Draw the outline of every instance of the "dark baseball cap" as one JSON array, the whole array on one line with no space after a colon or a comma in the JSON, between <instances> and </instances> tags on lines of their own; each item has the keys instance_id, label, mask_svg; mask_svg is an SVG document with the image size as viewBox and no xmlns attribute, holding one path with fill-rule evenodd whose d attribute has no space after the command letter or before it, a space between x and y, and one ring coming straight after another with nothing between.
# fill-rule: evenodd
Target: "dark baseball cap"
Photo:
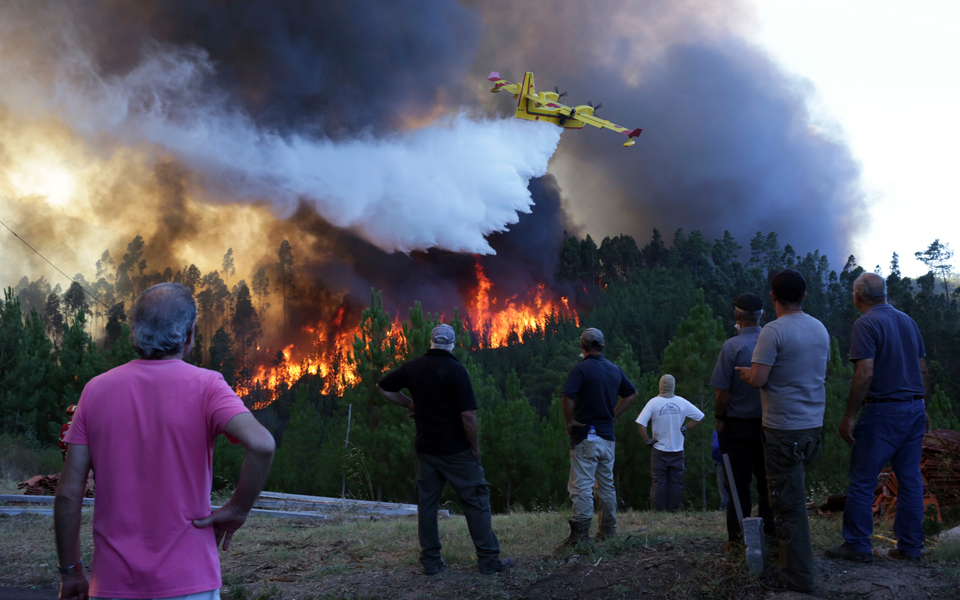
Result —
<instances>
[{"instance_id":1,"label":"dark baseball cap","mask_svg":"<svg viewBox=\"0 0 960 600\"><path fill-rule=\"evenodd\" d=\"M770 273L769 281L774 294L781 303L797 304L801 302L806 290L806 283L802 274L796 270L790 269L784 269Z\"/></svg>"},{"instance_id":2,"label":"dark baseball cap","mask_svg":"<svg viewBox=\"0 0 960 600\"><path fill-rule=\"evenodd\" d=\"M593 328L588 328L583 331L580 339L585 348L596 349L604 347L604 338L602 333L599 329Z\"/></svg>"},{"instance_id":3,"label":"dark baseball cap","mask_svg":"<svg viewBox=\"0 0 960 600\"><path fill-rule=\"evenodd\" d=\"M431 333L431 342L440 345L445 345L454 344L456 337L455 332L451 326L447 324L440 324L433 329Z\"/></svg>"},{"instance_id":4,"label":"dark baseball cap","mask_svg":"<svg viewBox=\"0 0 960 600\"><path fill-rule=\"evenodd\" d=\"M745 311L754 312L762 310L764 309L763 302L759 296L750 292L746 292L737 297L733 302L735 307Z\"/></svg>"}]
</instances>

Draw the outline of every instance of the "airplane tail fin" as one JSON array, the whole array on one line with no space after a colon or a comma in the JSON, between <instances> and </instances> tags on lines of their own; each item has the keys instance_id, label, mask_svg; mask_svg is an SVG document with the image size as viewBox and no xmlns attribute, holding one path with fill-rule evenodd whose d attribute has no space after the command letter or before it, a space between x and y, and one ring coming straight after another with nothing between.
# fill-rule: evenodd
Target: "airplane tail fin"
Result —
<instances>
[{"instance_id":1,"label":"airplane tail fin","mask_svg":"<svg viewBox=\"0 0 960 600\"><path fill-rule=\"evenodd\" d=\"M520 91L516 113L517 117L525 119L532 119L528 112L529 103L533 102L526 97L527 94L535 94L535 90L533 73L527 71L520 86Z\"/></svg>"}]
</instances>

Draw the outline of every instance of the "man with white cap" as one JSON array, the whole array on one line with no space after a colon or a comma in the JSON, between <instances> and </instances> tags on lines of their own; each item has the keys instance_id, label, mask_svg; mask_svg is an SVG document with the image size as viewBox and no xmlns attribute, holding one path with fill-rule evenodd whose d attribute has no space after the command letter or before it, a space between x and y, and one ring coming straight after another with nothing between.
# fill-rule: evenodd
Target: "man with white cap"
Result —
<instances>
[{"instance_id":1,"label":"man with white cap","mask_svg":"<svg viewBox=\"0 0 960 600\"><path fill-rule=\"evenodd\" d=\"M636 420L640 434L645 444L653 447L651 457L651 473L653 481L651 488L651 506L658 511L676 511L681 508L684 467L684 438L686 431L698 425L704 417L704 413L684 398L675 395L675 378L669 374L664 374L659 381L659 395L649 400ZM652 427L653 437L648 436L647 427L649 423Z\"/></svg>"},{"instance_id":2,"label":"man with white cap","mask_svg":"<svg viewBox=\"0 0 960 600\"><path fill-rule=\"evenodd\" d=\"M600 506L598 538L605 539L615 535L617 526L616 493L613 482L613 470L615 455L614 423L636 400L636 389L619 367L604 358L602 351L605 345L602 331L590 327L581 334L580 343L583 359L572 368L561 391L563 412L570 444L571 469L568 486L573 506L569 537L563 544L569 546L589 541L589 532L594 510L593 496L595 486Z\"/></svg>"},{"instance_id":3,"label":"man with white cap","mask_svg":"<svg viewBox=\"0 0 960 600\"><path fill-rule=\"evenodd\" d=\"M420 559L425 575L436 575L444 568L437 520L440 497L447 481L452 485L460 500L477 555L477 564L481 574L494 574L512 566L512 560L499 558L499 542L492 529L489 486L481 466L478 436L477 404L468 371L452 354L456 337L451 325L441 324L432 329L429 349L424 356L412 360L384 376L377 385L378 391L389 401L409 409L416 426L415 448L417 456L416 473L418 497L418 528L421 551ZM402 393L403 388L409 390L413 399Z\"/></svg>"}]
</instances>

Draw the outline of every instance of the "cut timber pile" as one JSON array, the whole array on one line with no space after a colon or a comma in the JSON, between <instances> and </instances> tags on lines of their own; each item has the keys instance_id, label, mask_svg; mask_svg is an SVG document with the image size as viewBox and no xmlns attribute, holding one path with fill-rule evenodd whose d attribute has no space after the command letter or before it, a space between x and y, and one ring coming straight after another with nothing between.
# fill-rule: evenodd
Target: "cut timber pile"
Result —
<instances>
[{"instance_id":1,"label":"cut timber pile","mask_svg":"<svg viewBox=\"0 0 960 600\"><path fill-rule=\"evenodd\" d=\"M59 479L60 474L52 474L45 476L36 476L18 484L17 488L25 490L23 495L34 496L51 496L55 494ZM89 498L95 498L95 483L91 473L89 475L86 483L84 497Z\"/></svg>"},{"instance_id":2,"label":"cut timber pile","mask_svg":"<svg viewBox=\"0 0 960 600\"><path fill-rule=\"evenodd\" d=\"M408 516L417 514L417 505L392 503L301 495L266 492L261 493L255 506L259 508L295 511L304 511L358 513L373 515L396 516ZM448 517L449 510L440 510L438 515Z\"/></svg>"},{"instance_id":3,"label":"cut timber pile","mask_svg":"<svg viewBox=\"0 0 960 600\"><path fill-rule=\"evenodd\" d=\"M960 432L949 430L933 430L924 435L920 467L921 473L924 483L924 515L937 521L941 520L941 510L956 507L960 502ZM891 468L887 468L879 475L873 507L875 517L882 519L893 519L896 512L896 498L898 490L898 482Z\"/></svg>"}]
</instances>

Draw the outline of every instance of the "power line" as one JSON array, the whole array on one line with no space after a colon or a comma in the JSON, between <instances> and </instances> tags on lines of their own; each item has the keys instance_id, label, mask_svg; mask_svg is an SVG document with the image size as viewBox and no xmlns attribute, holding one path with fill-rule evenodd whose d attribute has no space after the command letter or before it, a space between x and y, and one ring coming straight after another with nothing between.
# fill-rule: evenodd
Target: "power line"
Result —
<instances>
[{"instance_id":1,"label":"power line","mask_svg":"<svg viewBox=\"0 0 960 600\"><path fill-rule=\"evenodd\" d=\"M105 309L109 310L110 308L95 295L77 282L76 282L37 250L2 221L0 221L0 225L4 227L25 245L49 264L57 271L73 283L75 283L88 295L97 302L102 305Z\"/></svg>"}]
</instances>

